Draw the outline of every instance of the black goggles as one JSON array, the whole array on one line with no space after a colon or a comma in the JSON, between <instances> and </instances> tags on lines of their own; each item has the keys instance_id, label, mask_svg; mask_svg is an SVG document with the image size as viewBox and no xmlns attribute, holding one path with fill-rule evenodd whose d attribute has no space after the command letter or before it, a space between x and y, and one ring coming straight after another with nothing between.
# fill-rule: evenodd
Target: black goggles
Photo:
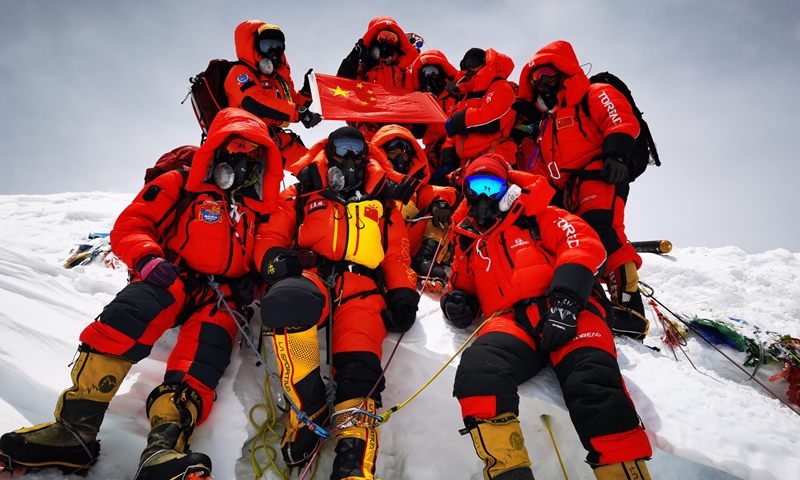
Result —
<instances>
[{"instance_id":1,"label":"black goggles","mask_svg":"<svg viewBox=\"0 0 800 480\"><path fill-rule=\"evenodd\" d=\"M405 140L401 139L395 139L388 143L386 147L386 151L388 152L395 149L400 149L404 153L410 156L413 156L414 151L413 147L410 143Z\"/></svg>"},{"instance_id":2,"label":"black goggles","mask_svg":"<svg viewBox=\"0 0 800 480\"><path fill-rule=\"evenodd\" d=\"M352 153L356 157L365 157L366 144L363 140L347 137L343 137L332 140L334 154L340 157L345 157L348 153Z\"/></svg>"},{"instance_id":3,"label":"black goggles","mask_svg":"<svg viewBox=\"0 0 800 480\"><path fill-rule=\"evenodd\" d=\"M276 49L283 52L284 46L284 42L280 40L274 39L264 39L259 41L259 51L262 53L266 53L273 49Z\"/></svg>"},{"instance_id":4,"label":"black goggles","mask_svg":"<svg viewBox=\"0 0 800 480\"><path fill-rule=\"evenodd\" d=\"M441 75L438 67L433 65L427 65L421 69L419 74L421 79L430 79L437 78Z\"/></svg>"},{"instance_id":5,"label":"black goggles","mask_svg":"<svg viewBox=\"0 0 800 480\"><path fill-rule=\"evenodd\" d=\"M460 63L460 69L463 71L469 69L473 69L483 65L485 65L485 61L478 57L473 56L469 56L464 58Z\"/></svg>"}]
</instances>

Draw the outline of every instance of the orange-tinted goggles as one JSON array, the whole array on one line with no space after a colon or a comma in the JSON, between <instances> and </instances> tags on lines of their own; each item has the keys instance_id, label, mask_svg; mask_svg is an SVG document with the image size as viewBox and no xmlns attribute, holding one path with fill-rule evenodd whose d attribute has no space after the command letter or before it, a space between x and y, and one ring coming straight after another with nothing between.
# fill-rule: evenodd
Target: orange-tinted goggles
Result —
<instances>
[{"instance_id":1,"label":"orange-tinted goggles","mask_svg":"<svg viewBox=\"0 0 800 480\"><path fill-rule=\"evenodd\" d=\"M234 138L229 142L225 148L228 154L232 155L239 154L244 154L250 158L256 159L260 156L261 150L261 145L241 138Z\"/></svg>"},{"instance_id":2,"label":"orange-tinted goggles","mask_svg":"<svg viewBox=\"0 0 800 480\"><path fill-rule=\"evenodd\" d=\"M390 45L396 45L398 42L398 36L393 32L386 30L382 30L384 31L379 32L375 39L378 41Z\"/></svg>"},{"instance_id":3,"label":"orange-tinted goggles","mask_svg":"<svg viewBox=\"0 0 800 480\"><path fill-rule=\"evenodd\" d=\"M560 73L552 67L548 66L543 66L535 69L531 74L531 83L535 84L543 77L550 77L555 76Z\"/></svg>"}]
</instances>

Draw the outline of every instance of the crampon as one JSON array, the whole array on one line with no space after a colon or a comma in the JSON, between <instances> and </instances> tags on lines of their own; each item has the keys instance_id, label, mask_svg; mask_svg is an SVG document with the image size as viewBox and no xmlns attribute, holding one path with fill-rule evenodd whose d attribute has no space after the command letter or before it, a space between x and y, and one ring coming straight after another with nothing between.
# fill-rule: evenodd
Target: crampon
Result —
<instances>
[{"instance_id":1,"label":"crampon","mask_svg":"<svg viewBox=\"0 0 800 480\"><path fill-rule=\"evenodd\" d=\"M168 480L191 480L204 479L209 480L213 479L210 469L203 465L198 464L189 466L182 472L168 478ZM157 473L154 477L150 471L150 475L146 476L146 478L157 478L160 480L162 477ZM136 478L140 478L138 475Z\"/></svg>"},{"instance_id":2,"label":"crampon","mask_svg":"<svg viewBox=\"0 0 800 480\"><path fill-rule=\"evenodd\" d=\"M52 463L48 464L47 463L36 465L28 465L11 460L7 455L0 453L0 479L13 478L18 475L24 475L38 472L44 469L58 468L63 475L71 475L86 476L91 466L94 462L85 466L79 467L72 465L64 465Z\"/></svg>"},{"instance_id":3,"label":"crampon","mask_svg":"<svg viewBox=\"0 0 800 480\"><path fill-rule=\"evenodd\" d=\"M446 285L446 279L441 278L437 277L419 277L419 280L422 285L423 291L433 293L438 293L442 291Z\"/></svg>"},{"instance_id":4,"label":"crampon","mask_svg":"<svg viewBox=\"0 0 800 480\"><path fill-rule=\"evenodd\" d=\"M170 480L194 480L204 478L210 480L213 478L210 471L205 467L201 465L197 465L188 467L182 476L178 476Z\"/></svg>"}]
</instances>

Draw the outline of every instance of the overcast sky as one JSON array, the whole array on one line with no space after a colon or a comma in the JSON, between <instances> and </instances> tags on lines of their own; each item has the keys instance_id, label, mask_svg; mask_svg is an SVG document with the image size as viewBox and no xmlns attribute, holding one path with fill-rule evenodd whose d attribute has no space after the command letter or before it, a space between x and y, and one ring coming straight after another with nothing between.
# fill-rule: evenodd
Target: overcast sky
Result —
<instances>
[{"instance_id":1,"label":"overcast sky","mask_svg":"<svg viewBox=\"0 0 800 480\"><path fill-rule=\"evenodd\" d=\"M393 16L403 29L423 35L427 48L442 50L455 65L469 47L492 48L511 56L517 66L511 79L517 81L521 66L541 47L556 39L570 40L581 63L591 63L592 73L609 70L627 81L655 136L664 166L650 169L632 185L626 222L631 240L668 239L680 247L737 245L751 254L782 247L800 253L797 140L800 121L800 3L795 0L762 1L724 0L595 1L591 0L499 1L454 0L450 1L212 1L0 0L0 194L45 194L72 191L138 192L145 171L161 154L183 144L199 144L200 131L189 103L182 105L190 77L204 69L211 58L235 58L233 31L242 20L258 19L279 25L287 37L287 55L298 87L307 68L332 75L374 16ZM311 131L296 127L308 146L343 123L325 122Z\"/></svg>"}]
</instances>

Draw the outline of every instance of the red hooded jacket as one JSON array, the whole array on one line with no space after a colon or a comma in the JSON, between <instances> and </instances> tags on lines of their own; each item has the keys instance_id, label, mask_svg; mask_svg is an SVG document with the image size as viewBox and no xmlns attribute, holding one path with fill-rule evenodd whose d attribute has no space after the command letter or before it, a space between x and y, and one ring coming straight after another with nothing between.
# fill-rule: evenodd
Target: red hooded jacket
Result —
<instances>
[{"instance_id":1,"label":"red hooded jacket","mask_svg":"<svg viewBox=\"0 0 800 480\"><path fill-rule=\"evenodd\" d=\"M515 163L516 146L509 136L514 125L516 113L510 108L517 97L508 77L514 68L513 59L490 48L486 50L486 65L468 81L464 81L464 73L460 72L456 80L458 88L464 95L456 106L455 111L450 120L454 135L445 142L444 148L454 147L463 164L468 160L486 153L499 153L510 163Z\"/></svg>"},{"instance_id":2,"label":"red hooded jacket","mask_svg":"<svg viewBox=\"0 0 800 480\"><path fill-rule=\"evenodd\" d=\"M256 228L262 216L277 210L280 186L283 176L281 156L264 123L244 110L228 108L218 114L210 127L208 138L195 154L187 178L182 171L174 170L161 175L146 185L133 201L118 217L110 234L112 249L128 266L133 267L142 257L156 255L200 273L239 277L254 268L253 258ZM259 161L263 172L254 185L245 189L245 194L232 201L212 180L214 152L227 138L235 134L266 147L266 155Z\"/></svg>"},{"instance_id":3,"label":"red hooded jacket","mask_svg":"<svg viewBox=\"0 0 800 480\"><path fill-rule=\"evenodd\" d=\"M411 165L407 175L422 179L416 191L409 201L404 205L397 201L405 219L415 218L422 213L428 214L432 203L441 200L445 201L451 209L455 207L459 196L455 188L449 187L429 185L430 171L424 151L409 130L398 125L387 125L378 130L370 143L383 154L383 145L397 138L404 139L414 147L415 155L411 160ZM409 225L409 236L411 243L411 252L412 256L419 250L426 228L426 222L417 222ZM406 175L401 174L395 171L389 158L385 154L376 156L383 168L387 173L387 178L397 183L401 182Z\"/></svg>"},{"instance_id":4,"label":"red hooded jacket","mask_svg":"<svg viewBox=\"0 0 800 480\"><path fill-rule=\"evenodd\" d=\"M256 250L256 265L261 265L269 250L276 247L291 249L308 249L329 260L336 261L345 260L371 268L382 267L385 289L405 288L416 289L417 275L410 267L409 241L403 218L394 201L384 201L379 194L386 181L386 174L378 162L374 159L375 147L371 147L363 187L359 189L366 195L361 202L343 202L331 195L327 187L327 175L328 165L326 153L327 138L312 146L300 163L317 173L309 176L319 182L302 195L302 214L298 215L298 190L296 184L287 188L281 193L280 209L259 229Z\"/></svg>"},{"instance_id":5,"label":"red hooded jacket","mask_svg":"<svg viewBox=\"0 0 800 480\"><path fill-rule=\"evenodd\" d=\"M543 177L512 170L509 174L509 182L522 187L522 192L508 213L486 232L479 233L466 215L468 207L464 202L453 216L455 252L449 286L477 296L485 316L510 308L520 300L543 296L551 288L563 288L572 292L585 303L588 299L597 274L606 259L605 249L595 231L581 219L559 208L548 205L554 192ZM521 217L528 217L534 220L538 230L525 225ZM535 325L538 320L532 318L531 323Z\"/></svg>"},{"instance_id":6,"label":"red hooded jacket","mask_svg":"<svg viewBox=\"0 0 800 480\"><path fill-rule=\"evenodd\" d=\"M574 169L600 170L603 162L594 162L604 151L614 151L627 157L631 154L635 138L639 132L639 126L628 100L618 91L608 84L591 84L581 67L571 45L565 41L555 41L542 48L526 63L521 72L519 84L519 99L534 102L530 73L535 67L549 63L564 74L562 86L558 94L558 105L543 119L538 140L539 147L536 154L541 156L531 161L534 165L532 171L550 178L553 185L560 189L565 187L571 175L563 170ZM588 100L588 114L581 105L584 96Z\"/></svg>"},{"instance_id":7,"label":"red hooded jacket","mask_svg":"<svg viewBox=\"0 0 800 480\"><path fill-rule=\"evenodd\" d=\"M270 75L262 74L257 67L262 55L256 50L255 41L259 28L267 24L261 20L248 20L238 25L235 31L235 44L237 56L241 64L234 65L225 81L225 89L230 107L240 107L263 119L269 125L287 127L289 123L299 121L298 107L310 105L312 99L308 96L302 95L296 91L291 76L291 71L284 52L280 66Z\"/></svg>"}]
</instances>

